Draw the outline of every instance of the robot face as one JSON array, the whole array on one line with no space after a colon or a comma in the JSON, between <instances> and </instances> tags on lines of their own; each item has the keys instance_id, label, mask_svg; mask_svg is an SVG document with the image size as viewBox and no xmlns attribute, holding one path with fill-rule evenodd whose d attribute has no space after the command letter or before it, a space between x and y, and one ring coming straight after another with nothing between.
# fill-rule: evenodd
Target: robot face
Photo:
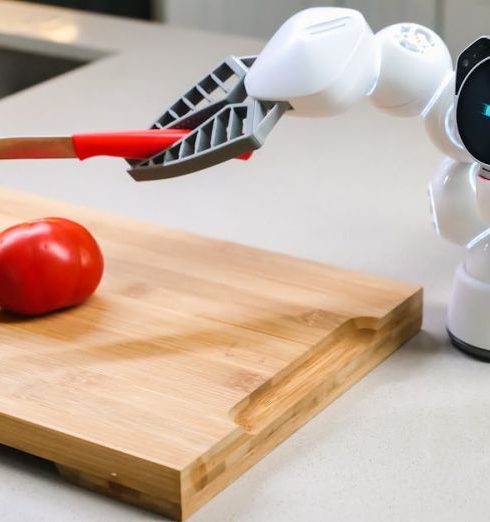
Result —
<instances>
[{"instance_id":1,"label":"robot face","mask_svg":"<svg viewBox=\"0 0 490 522\"><path fill-rule=\"evenodd\" d=\"M461 54L458 60L456 74L456 121L460 137L463 144L468 151L477 161L485 166L490 167L490 38L484 37L476 41Z\"/></svg>"}]
</instances>

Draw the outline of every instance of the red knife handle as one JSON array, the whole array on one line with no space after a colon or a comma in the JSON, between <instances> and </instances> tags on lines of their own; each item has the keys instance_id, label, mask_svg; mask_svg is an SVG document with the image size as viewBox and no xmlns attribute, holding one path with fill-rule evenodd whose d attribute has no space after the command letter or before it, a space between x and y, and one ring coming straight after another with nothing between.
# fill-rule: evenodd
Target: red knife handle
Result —
<instances>
[{"instance_id":1,"label":"red knife handle","mask_svg":"<svg viewBox=\"0 0 490 522\"><path fill-rule=\"evenodd\" d=\"M147 130L106 133L79 134L72 136L72 141L75 152L77 156L80 160L95 156L109 156L120 157L130 159L145 159L167 148L184 137L190 131L183 129L153 129Z\"/></svg>"}]
</instances>

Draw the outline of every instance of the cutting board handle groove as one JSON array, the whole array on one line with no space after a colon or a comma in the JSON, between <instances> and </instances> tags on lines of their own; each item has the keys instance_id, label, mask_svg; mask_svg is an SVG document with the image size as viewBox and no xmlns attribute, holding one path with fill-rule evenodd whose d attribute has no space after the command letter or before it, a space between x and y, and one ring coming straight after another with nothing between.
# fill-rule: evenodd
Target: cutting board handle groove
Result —
<instances>
[{"instance_id":1,"label":"cutting board handle groove","mask_svg":"<svg viewBox=\"0 0 490 522\"><path fill-rule=\"evenodd\" d=\"M326 394L337 386L339 378L339 371L349 371L348 367L344 368L345 362L350 360L354 352L362 346L364 351L367 344L371 344L375 338L379 336L375 318L365 318L365 320L352 319L337 328L328 339L312 349L306 357L277 374L274 378L265 383L246 399L235 406L230 413L234 421L246 432L253 435L258 433L266 426L270 425L274 420L291 411L311 395L311 392L320 386L324 386ZM358 327L369 323L373 328ZM339 357L339 353L343 353L343 357Z\"/></svg>"}]
</instances>

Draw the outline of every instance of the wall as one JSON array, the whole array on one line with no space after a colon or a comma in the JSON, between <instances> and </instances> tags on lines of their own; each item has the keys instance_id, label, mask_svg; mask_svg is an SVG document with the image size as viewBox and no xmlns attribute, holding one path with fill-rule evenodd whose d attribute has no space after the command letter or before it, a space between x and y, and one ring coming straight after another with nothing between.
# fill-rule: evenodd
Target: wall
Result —
<instances>
[{"instance_id":1,"label":"wall","mask_svg":"<svg viewBox=\"0 0 490 522\"><path fill-rule=\"evenodd\" d=\"M339 0L328 2L305 0L155 0L156 9L160 18L164 18L171 24L268 38L284 20L296 11L308 7L322 5L334 5L351 7L361 10L375 30L392 23L403 21L414 21L428 26L434 29L444 37L454 56L468 43L478 36L490 33L490 0Z\"/></svg>"}]
</instances>

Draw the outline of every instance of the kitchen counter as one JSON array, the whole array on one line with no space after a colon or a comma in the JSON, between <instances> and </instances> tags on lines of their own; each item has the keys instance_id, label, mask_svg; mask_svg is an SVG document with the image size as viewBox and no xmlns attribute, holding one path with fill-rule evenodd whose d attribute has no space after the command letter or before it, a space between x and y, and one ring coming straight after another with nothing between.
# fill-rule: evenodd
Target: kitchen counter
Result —
<instances>
[{"instance_id":1,"label":"kitchen counter","mask_svg":"<svg viewBox=\"0 0 490 522\"><path fill-rule=\"evenodd\" d=\"M0 184L87 206L331 264L418 283L425 287L425 314L423 331L193 516L192 521L380 521L487 521L490 503L484 478L490 471L490 455L488 449L490 387L489 366L470 359L451 347L445 334L445 313L454 269L462 256L462 250L439 239L432 230L426 187L442 158L429 142L419 119L395 119L364 103L337 118L312 120L284 117L264 146L249 162L230 162L181 179L137 184L126 174L123 160L102 158L80 162L68 160L1 162ZM0 46L92 61L88 65L0 100L0 135L61 134L88 131L147 127L166 106L228 54L252 54L262 47L259 41L17 3L3 0L0 4ZM64 483L49 463L7 448L0 449L0 517L2 521L109 521L160 520L162 518Z\"/></svg>"}]
</instances>

